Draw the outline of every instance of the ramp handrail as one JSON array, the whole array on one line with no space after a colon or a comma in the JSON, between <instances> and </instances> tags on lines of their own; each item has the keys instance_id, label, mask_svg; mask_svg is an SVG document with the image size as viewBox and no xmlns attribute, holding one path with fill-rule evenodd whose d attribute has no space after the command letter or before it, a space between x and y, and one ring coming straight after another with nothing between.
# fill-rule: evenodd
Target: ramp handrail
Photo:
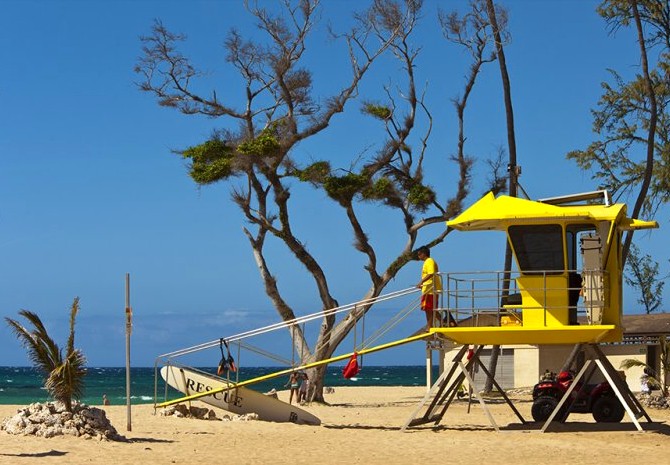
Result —
<instances>
[{"instance_id":1,"label":"ramp handrail","mask_svg":"<svg viewBox=\"0 0 670 465\"><path fill-rule=\"evenodd\" d=\"M259 335L300 324L320 318L345 312L361 306L371 305L388 300L419 292L418 288L412 287L371 298L321 311L310 314L287 321L275 323L264 327L246 331L224 338L228 343L239 341L250 337ZM219 346L221 339L218 339L157 356L157 361L161 359L169 359L189 354L214 347Z\"/></svg>"}]
</instances>

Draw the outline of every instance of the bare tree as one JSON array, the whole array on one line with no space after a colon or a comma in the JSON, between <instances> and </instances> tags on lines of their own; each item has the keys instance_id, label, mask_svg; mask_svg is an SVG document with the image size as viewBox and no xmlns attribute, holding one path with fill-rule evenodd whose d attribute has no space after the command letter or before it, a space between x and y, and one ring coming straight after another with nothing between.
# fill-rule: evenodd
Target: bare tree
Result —
<instances>
[{"instance_id":1,"label":"bare tree","mask_svg":"<svg viewBox=\"0 0 670 465\"><path fill-rule=\"evenodd\" d=\"M517 168L514 120L511 93L511 88L504 51L503 36L507 20L507 14L505 10L494 5L493 0L486 0L488 18L492 29L495 40L496 49L503 87L503 93L505 106L509 161L508 165L509 179L509 195L513 197L517 196L518 173ZM500 346L494 345L491 350L491 357L489 361L489 372L491 376L487 377L483 391L489 394L493 388L493 377L496 371ZM507 296L509 289L509 274L512 264L512 252L510 246L506 244L504 268L505 276L502 293L503 297Z\"/></svg>"},{"instance_id":2,"label":"bare tree","mask_svg":"<svg viewBox=\"0 0 670 465\"><path fill-rule=\"evenodd\" d=\"M268 296L284 322L294 320L295 312L280 291L265 252L267 237L278 238L312 277L324 311L338 306L322 266L292 228L291 192L288 182L298 179L322 190L343 210L355 240L354 246L366 259L365 270L372 284L362 300L378 296L385 287L412 258L419 231L459 213L469 185L471 160L461 153L454 158L459 169L460 179L453 198L440 201L434 189L424 181L424 167L433 121L425 101L425 91L417 91L415 61L420 49L410 44L420 16L422 2L417 0L394 1L374 0L369 9L356 15L356 26L346 33L334 35L347 46L351 76L339 93L325 97L315 95L312 72L302 66L306 39L312 31L318 5L317 0L284 1L282 14L246 5L268 43L246 40L239 31L231 30L226 41L227 61L245 81L245 104L237 108L220 100L216 91L206 95L194 91L194 84L201 74L177 49L184 37L170 32L159 21L155 24L151 35L143 38L144 53L135 70L143 77L141 89L156 95L160 104L188 114L200 114L223 119L227 129L216 131L208 141L181 152L190 163L189 175L200 185L236 179L243 181L232 190L232 197L250 225L243 230L253 251ZM334 116L344 111L345 104L358 96L358 87L373 63L382 53L391 53L402 65L404 79L395 92L390 84L383 89L387 98L383 102L364 101L363 112L381 121L386 137L385 143L372 158L344 169L333 168L327 159L304 164L293 156L297 144L326 130ZM381 264L355 207L362 202L380 204L399 214L405 227L406 239L394 258L386 265ZM370 307L358 306L337 323L332 313L325 312L316 344L310 348L300 326L291 326L292 340L304 363L328 358ZM322 400L324 367L318 367L309 376L315 383L315 400ZM443 229L427 242L430 247L443 241L449 231Z\"/></svg>"},{"instance_id":3,"label":"bare tree","mask_svg":"<svg viewBox=\"0 0 670 465\"><path fill-rule=\"evenodd\" d=\"M459 161L459 165L461 169L461 184L469 180L465 175L471 164L471 159L465 155L465 126L464 115L469 98L483 65L496 60L496 52L492 49L494 39L491 32L485 10L484 0L472 0L468 13L461 16L455 11L447 12L440 10L438 15L444 37L448 40L463 47L470 53L472 60L465 82L465 87L462 95L452 100L457 112L458 120L458 151L455 159ZM490 170L493 174L493 178L489 180L489 190L497 192L504 188L501 184L499 175L500 165L500 158L488 162ZM462 189L466 186L458 186L464 196L468 193ZM463 206L458 205L458 210Z\"/></svg>"}]
</instances>

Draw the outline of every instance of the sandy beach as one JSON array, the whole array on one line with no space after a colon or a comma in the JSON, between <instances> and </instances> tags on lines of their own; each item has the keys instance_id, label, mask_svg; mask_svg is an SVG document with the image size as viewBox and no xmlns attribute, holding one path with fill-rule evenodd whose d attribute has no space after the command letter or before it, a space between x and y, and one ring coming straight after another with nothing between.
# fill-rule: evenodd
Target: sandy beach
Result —
<instances>
[{"instance_id":1,"label":"sandy beach","mask_svg":"<svg viewBox=\"0 0 670 465\"><path fill-rule=\"evenodd\" d=\"M562 463L610 465L625 464L642 460L646 463L667 463L670 449L670 410L647 409L654 423L641 422L646 431L638 432L628 418L616 425L595 424L590 415L572 414L566 424L557 424L552 432L540 433L536 424L523 425L506 404L493 401L488 403L492 414L501 431L496 433L478 402L473 402L468 413L468 401L461 400L451 406L439 427L423 426L403 432L399 430L424 396L425 388L409 387L340 387L325 396L330 405L313 404L305 408L322 419L321 427L257 421L241 422L211 421L156 415L152 405L136 405L132 407L132 431L127 431L126 406L108 406L103 408L119 433L127 438L127 442L104 441L60 436L49 439L27 436L15 436L0 431L0 464L62 463L67 464L113 463L117 465L216 463L243 464L364 464L405 465L439 460L452 464L490 463L495 464L533 464ZM516 406L527 421L531 420L529 395L513 396ZM13 415L20 406L2 405L0 409L0 419ZM287 401L287 392L280 392L280 398ZM226 412L217 410L219 417Z\"/></svg>"}]
</instances>

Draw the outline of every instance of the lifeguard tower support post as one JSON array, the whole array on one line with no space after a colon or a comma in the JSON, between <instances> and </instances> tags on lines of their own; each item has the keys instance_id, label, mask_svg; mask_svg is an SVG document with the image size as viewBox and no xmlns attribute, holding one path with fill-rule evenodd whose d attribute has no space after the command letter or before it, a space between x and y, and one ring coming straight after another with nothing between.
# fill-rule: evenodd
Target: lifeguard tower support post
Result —
<instances>
[{"instance_id":1,"label":"lifeguard tower support post","mask_svg":"<svg viewBox=\"0 0 670 465\"><path fill-rule=\"evenodd\" d=\"M446 315L455 315L458 321L468 320L469 326L432 328L432 332L458 344L475 346L521 344L588 344L606 378L622 390L624 383L609 379L614 370L596 346L602 342L619 342L623 339L622 316L622 231L659 227L656 222L627 218L625 204L611 204L606 190L533 201L489 193L447 224L451 228L462 231L496 230L505 232L514 256L517 270L511 273L495 272L490 280L479 273L472 279L461 273L447 273L443 299ZM434 402L438 404L454 398L443 394L448 385L447 380L456 370L445 371L431 391L425 396L424 403L437 391ZM425 416L408 420L407 426L441 420L445 409L438 416L430 408ZM578 325L577 316L578 307L586 316L586 321ZM465 368L460 359L466 351L461 350L453 363ZM618 395L624 406L632 401L626 396ZM627 406L628 415L633 415L634 406ZM460 382L468 374L461 373ZM505 280L509 286L501 285ZM556 410L562 406L565 397Z\"/></svg>"}]
</instances>

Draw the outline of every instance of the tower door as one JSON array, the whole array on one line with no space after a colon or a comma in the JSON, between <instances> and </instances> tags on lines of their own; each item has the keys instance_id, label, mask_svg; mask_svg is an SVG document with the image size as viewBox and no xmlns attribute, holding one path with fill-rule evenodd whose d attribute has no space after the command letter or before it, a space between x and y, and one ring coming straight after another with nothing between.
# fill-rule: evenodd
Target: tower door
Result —
<instances>
[{"instance_id":1,"label":"tower door","mask_svg":"<svg viewBox=\"0 0 670 465\"><path fill-rule=\"evenodd\" d=\"M603 253L602 242L600 236L596 234L590 234L580 237L583 273L584 304L586 308L589 324L593 324L597 325L602 324L603 315L605 304L605 298L603 262Z\"/></svg>"}]
</instances>

